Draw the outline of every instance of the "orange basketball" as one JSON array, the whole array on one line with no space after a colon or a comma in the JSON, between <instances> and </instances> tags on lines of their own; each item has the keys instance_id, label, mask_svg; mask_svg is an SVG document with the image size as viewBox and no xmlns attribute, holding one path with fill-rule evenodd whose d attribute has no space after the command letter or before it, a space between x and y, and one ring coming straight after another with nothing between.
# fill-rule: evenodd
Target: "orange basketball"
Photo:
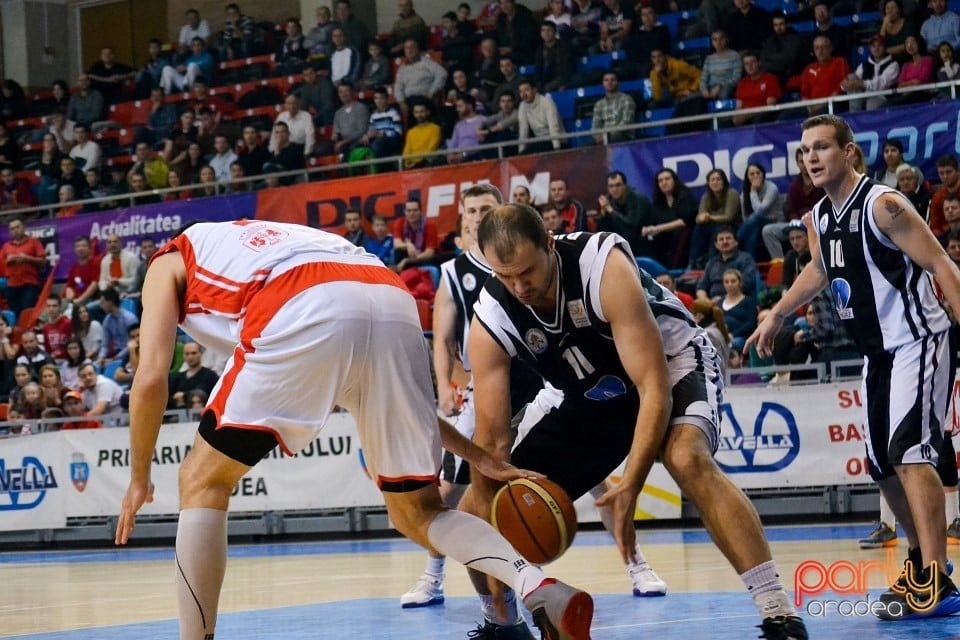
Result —
<instances>
[{"instance_id":1,"label":"orange basketball","mask_svg":"<svg viewBox=\"0 0 960 640\"><path fill-rule=\"evenodd\" d=\"M492 505L492 523L523 557L533 564L546 564L561 556L573 541L577 527L577 517L573 503L565 491L558 484L546 479L521 479L509 482L496 493Z\"/></svg>"}]
</instances>

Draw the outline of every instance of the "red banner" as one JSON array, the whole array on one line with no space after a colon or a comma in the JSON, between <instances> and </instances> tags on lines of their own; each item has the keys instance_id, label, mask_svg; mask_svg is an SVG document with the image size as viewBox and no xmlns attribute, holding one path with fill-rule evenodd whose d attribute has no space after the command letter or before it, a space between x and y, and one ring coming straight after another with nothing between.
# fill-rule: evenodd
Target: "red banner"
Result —
<instances>
[{"instance_id":1,"label":"red banner","mask_svg":"<svg viewBox=\"0 0 960 640\"><path fill-rule=\"evenodd\" d=\"M566 179L571 196L581 201L588 208L594 208L597 195L605 191L605 177L608 165L607 150L601 146L535 156L525 156L502 161L485 161L414 171L361 176L314 182L289 187L265 190L258 193L256 218L269 220L298 223L339 233L346 209L359 209L367 222L377 213L390 220L402 216L405 201L418 198L426 216L435 220L440 238L455 230L461 191L478 182L489 182L499 187L508 199L513 186L522 185L529 187L535 204L547 202L550 180Z\"/></svg>"}]
</instances>

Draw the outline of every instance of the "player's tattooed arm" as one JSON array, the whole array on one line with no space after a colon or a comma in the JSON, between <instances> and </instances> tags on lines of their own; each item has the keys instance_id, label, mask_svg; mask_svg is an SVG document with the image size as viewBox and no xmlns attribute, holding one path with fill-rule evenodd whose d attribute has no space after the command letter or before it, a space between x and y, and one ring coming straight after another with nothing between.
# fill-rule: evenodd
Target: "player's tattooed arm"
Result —
<instances>
[{"instance_id":1,"label":"player's tattooed arm","mask_svg":"<svg viewBox=\"0 0 960 640\"><path fill-rule=\"evenodd\" d=\"M907 211L897 199L888 198L884 200L883 204L885 211L889 214L891 218L896 219Z\"/></svg>"}]
</instances>

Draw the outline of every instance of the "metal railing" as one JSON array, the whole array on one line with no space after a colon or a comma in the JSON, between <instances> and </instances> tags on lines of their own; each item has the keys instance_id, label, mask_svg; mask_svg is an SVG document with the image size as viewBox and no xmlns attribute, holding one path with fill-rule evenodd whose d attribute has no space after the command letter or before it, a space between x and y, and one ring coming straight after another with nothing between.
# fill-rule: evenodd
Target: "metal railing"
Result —
<instances>
[{"instance_id":1,"label":"metal railing","mask_svg":"<svg viewBox=\"0 0 960 640\"><path fill-rule=\"evenodd\" d=\"M640 138L618 142L624 144L642 139L644 131L677 125L707 123L711 131L722 130L733 115L776 115L798 120L805 119L808 107L826 107L826 113L836 113L837 105L878 96L890 96L949 91L949 100L958 99L960 81L927 84L892 90L849 94L822 99L791 102L748 109L730 110L663 120L641 122L630 125L593 131L566 132L556 136L547 136L485 144L463 149L450 150L444 149L428 153L384 157L347 163L340 163L246 177L227 183L215 183L218 189L230 193L249 190L270 179L293 178L295 184L327 179L333 174L347 176L375 167L380 168L387 166L396 171L403 171L405 162L412 159L427 160L427 166L417 166L413 171L445 163L446 157L452 153L464 153L474 156L484 154L499 160L516 155L517 146L560 140L562 146L571 141L587 138L592 145L594 135L603 135L603 145L610 144L610 135L627 133L640 134ZM179 187L148 190L142 192L122 194L2 211L0 217L38 213L54 216L57 209L69 206L125 202L131 207L139 205L136 200L152 196L164 197L168 194L196 190L206 185L192 184ZM251 185L245 189L234 189L231 184Z\"/></svg>"}]
</instances>

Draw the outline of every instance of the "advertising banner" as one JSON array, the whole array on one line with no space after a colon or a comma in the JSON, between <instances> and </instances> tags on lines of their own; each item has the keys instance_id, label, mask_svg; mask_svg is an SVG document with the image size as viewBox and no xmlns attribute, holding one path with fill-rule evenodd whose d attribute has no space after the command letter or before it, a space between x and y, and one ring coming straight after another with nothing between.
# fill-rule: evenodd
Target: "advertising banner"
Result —
<instances>
[{"instance_id":1,"label":"advertising banner","mask_svg":"<svg viewBox=\"0 0 960 640\"><path fill-rule=\"evenodd\" d=\"M61 528L66 524L65 504L66 500L64 496L70 484L70 471L60 463L60 434L37 434L28 436L0 440L0 531Z\"/></svg>"}]
</instances>

